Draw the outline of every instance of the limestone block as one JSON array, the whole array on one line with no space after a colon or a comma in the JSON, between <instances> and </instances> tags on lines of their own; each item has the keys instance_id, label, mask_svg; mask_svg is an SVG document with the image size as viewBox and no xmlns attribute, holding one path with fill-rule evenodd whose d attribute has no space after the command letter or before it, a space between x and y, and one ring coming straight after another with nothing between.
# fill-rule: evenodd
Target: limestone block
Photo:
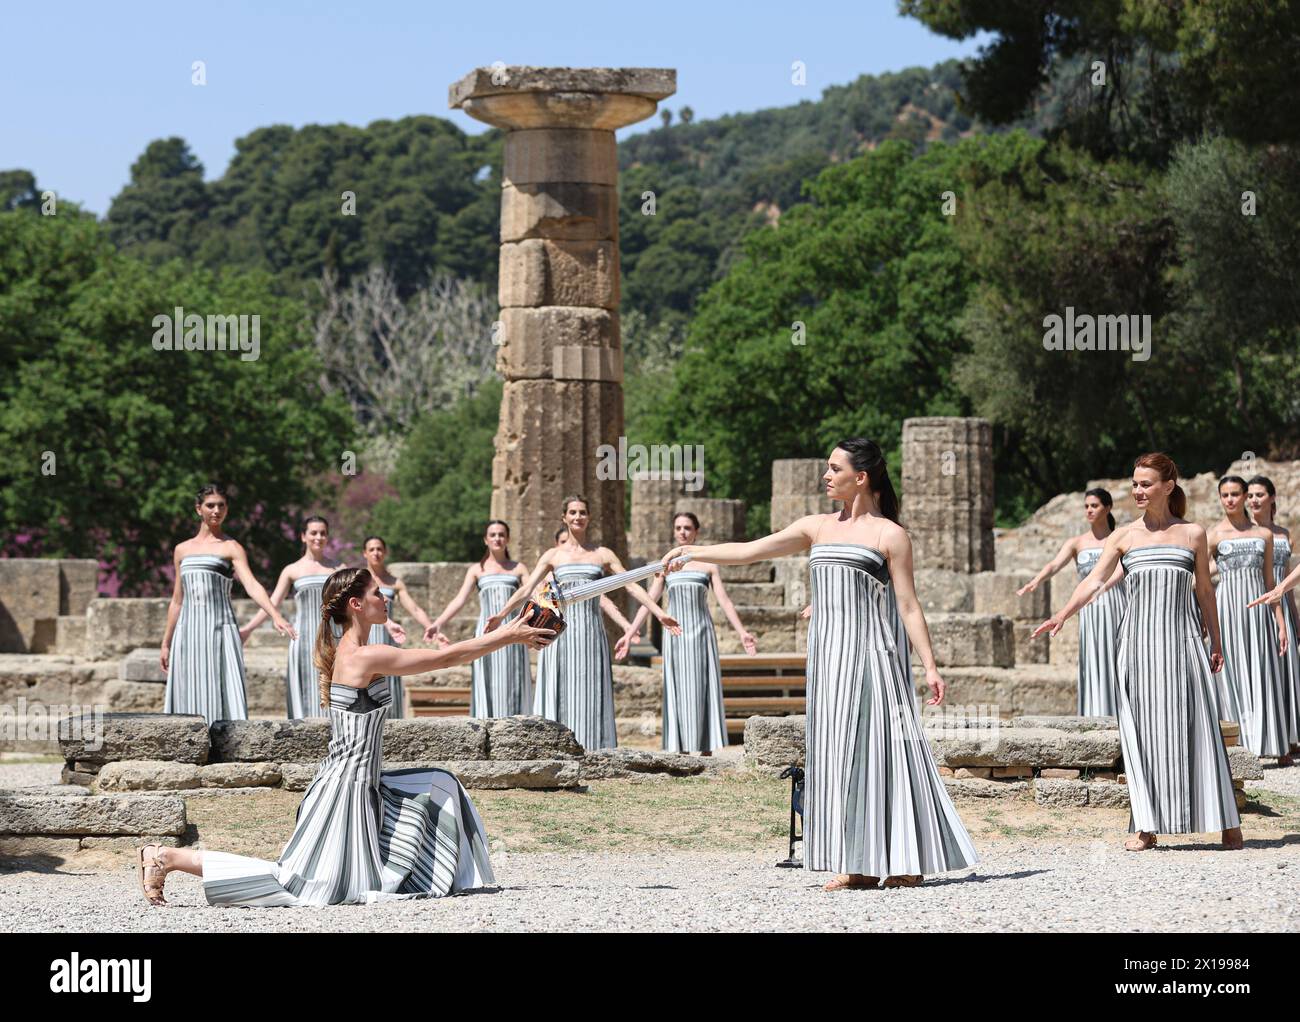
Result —
<instances>
[{"instance_id":1,"label":"limestone block","mask_svg":"<svg viewBox=\"0 0 1300 1022\"><path fill-rule=\"evenodd\" d=\"M1069 732L1036 728L1000 728L994 731L952 729L938 735L926 733L937 762L950 766L1095 767L1105 769L1114 768L1121 755L1118 731Z\"/></svg>"},{"instance_id":2,"label":"limestone block","mask_svg":"<svg viewBox=\"0 0 1300 1022\"><path fill-rule=\"evenodd\" d=\"M629 748L618 748L590 752L582 759L581 772L583 781L648 777L680 777L714 775L727 769L730 765L713 758Z\"/></svg>"},{"instance_id":3,"label":"limestone block","mask_svg":"<svg viewBox=\"0 0 1300 1022\"><path fill-rule=\"evenodd\" d=\"M108 713L100 716L86 715L61 721L59 727L59 741L63 758L70 763L101 764L123 760L162 760L180 763L202 764L208 761L209 747L208 725L203 717L193 715L137 713Z\"/></svg>"},{"instance_id":4,"label":"limestone block","mask_svg":"<svg viewBox=\"0 0 1300 1022\"><path fill-rule=\"evenodd\" d=\"M620 354L617 379L621 380L621 356L618 313L607 309L570 305L548 305L539 307L507 307L500 310L500 344L497 354L497 369L506 380L555 378L557 352L571 352L574 348Z\"/></svg>"},{"instance_id":5,"label":"limestone block","mask_svg":"<svg viewBox=\"0 0 1300 1022\"><path fill-rule=\"evenodd\" d=\"M771 717L753 716L746 720L744 732L744 751L746 764L761 770L778 773L791 764L804 766L806 715L800 714L783 717Z\"/></svg>"},{"instance_id":6,"label":"limestone block","mask_svg":"<svg viewBox=\"0 0 1300 1022\"><path fill-rule=\"evenodd\" d=\"M1035 803L1044 806L1066 808L1079 808L1088 805L1088 785L1082 781L1072 780L1053 780L1040 778L1033 784Z\"/></svg>"},{"instance_id":7,"label":"limestone block","mask_svg":"<svg viewBox=\"0 0 1300 1022\"><path fill-rule=\"evenodd\" d=\"M1050 585L1041 584L1033 591L1021 596L1017 596L1017 590L1032 579L1032 574L1025 572L984 571L972 575L974 602L974 612L986 614L1001 614L1012 619L1031 620L1038 624L1051 615Z\"/></svg>"},{"instance_id":8,"label":"limestone block","mask_svg":"<svg viewBox=\"0 0 1300 1022\"><path fill-rule=\"evenodd\" d=\"M282 775L278 764L265 762L211 763L199 768L199 778L201 786L205 788L231 788L277 786L281 784Z\"/></svg>"},{"instance_id":9,"label":"limestone block","mask_svg":"<svg viewBox=\"0 0 1300 1022\"><path fill-rule=\"evenodd\" d=\"M926 616L936 663L941 667L949 666L956 667L991 665L1010 668L1015 662L1014 632L1011 620L1000 615L960 614L934 614Z\"/></svg>"},{"instance_id":10,"label":"limestone block","mask_svg":"<svg viewBox=\"0 0 1300 1022\"><path fill-rule=\"evenodd\" d=\"M219 721L211 725L211 762L239 762L314 763L323 758L327 751L330 734L330 723L322 719Z\"/></svg>"},{"instance_id":11,"label":"limestone block","mask_svg":"<svg viewBox=\"0 0 1300 1022\"><path fill-rule=\"evenodd\" d=\"M604 241L556 241L540 239L529 239L503 244L500 249L499 303L502 307L585 306L617 311L620 295L618 247L616 243Z\"/></svg>"},{"instance_id":12,"label":"limestone block","mask_svg":"<svg viewBox=\"0 0 1300 1022\"><path fill-rule=\"evenodd\" d=\"M84 616L91 602L98 597L98 562L93 559L61 559L58 561L60 580L60 615L79 617Z\"/></svg>"},{"instance_id":13,"label":"limestone block","mask_svg":"<svg viewBox=\"0 0 1300 1022\"><path fill-rule=\"evenodd\" d=\"M502 191L500 239L503 243L531 238L545 238L574 241L605 240L616 241L618 237L618 190L611 185L551 180L525 184L507 184Z\"/></svg>"},{"instance_id":14,"label":"limestone block","mask_svg":"<svg viewBox=\"0 0 1300 1022\"><path fill-rule=\"evenodd\" d=\"M2 558L0 562L0 653L19 653L36 652L32 645L37 637L37 621L57 619L60 613L60 574L58 560L33 558Z\"/></svg>"},{"instance_id":15,"label":"limestone block","mask_svg":"<svg viewBox=\"0 0 1300 1022\"><path fill-rule=\"evenodd\" d=\"M86 653L92 659L105 659L123 655L137 648L146 647L158 650L165 632L169 599L161 598L102 598L92 601L87 610Z\"/></svg>"},{"instance_id":16,"label":"limestone block","mask_svg":"<svg viewBox=\"0 0 1300 1022\"><path fill-rule=\"evenodd\" d=\"M442 717L389 720L384 724L384 758L388 761L478 760L488 758L488 731L485 721L470 718Z\"/></svg>"},{"instance_id":17,"label":"limestone block","mask_svg":"<svg viewBox=\"0 0 1300 1022\"><path fill-rule=\"evenodd\" d=\"M548 760L581 758L584 752L569 728L555 721L537 715L520 715L509 717L487 719L482 722L487 728L487 756L494 760Z\"/></svg>"},{"instance_id":18,"label":"limestone block","mask_svg":"<svg viewBox=\"0 0 1300 1022\"><path fill-rule=\"evenodd\" d=\"M619 177L615 135L610 131L579 128L540 128L511 131L505 137L503 149L503 188L562 182L594 185L615 186Z\"/></svg>"},{"instance_id":19,"label":"limestone block","mask_svg":"<svg viewBox=\"0 0 1300 1022\"><path fill-rule=\"evenodd\" d=\"M186 824L185 806L182 798L161 796L92 796L88 797L0 796L0 834L91 835L127 835L150 834L183 835Z\"/></svg>"},{"instance_id":20,"label":"limestone block","mask_svg":"<svg viewBox=\"0 0 1300 1022\"><path fill-rule=\"evenodd\" d=\"M94 787L101 792L192 789L200 787L200 767L194 764L152 760L123 760L107 763L99 770Z\"/></svg>"}]
</instances>

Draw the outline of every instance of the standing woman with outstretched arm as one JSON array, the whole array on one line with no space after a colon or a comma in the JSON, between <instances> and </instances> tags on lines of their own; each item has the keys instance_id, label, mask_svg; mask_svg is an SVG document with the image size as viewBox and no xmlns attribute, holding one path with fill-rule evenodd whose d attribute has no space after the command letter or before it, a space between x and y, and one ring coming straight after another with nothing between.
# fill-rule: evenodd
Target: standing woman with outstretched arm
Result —
<instances>
[{"instance_id":1,"label":"standing woman with outstretched arm","mask_svg":"<svg viewBox=\"0 0 1300 1022\"><path fill-rule=\"evenodd\" d=\"M292 588L295 600L295 634L290 643L285 673L286 713L289 720L326 715L327 710L319 701L312 653L317 633L322 626L320 614L323 586L330 574L345 565L324 553L330 536L328 522L322 516L312 515L302 522L299 532L303 545L303 555L283 569L270 599L272 606L277 607ZM267 617L266 610L260 610L239 632L244 642Z\"/></svg>"},{"instance_id":2,"label":"standing woman with outstretched arm","mask_svg":"<svg viewBox=\"0 0 1300 1022\"><path fill-rule=\"evenodd\" d=\"M198 534L175 547L174 556L175 582L159 659L167 678L163 712L202 715L206 721L247 719L247 711L242 646L230 596L233 577L238 579L250 598L270 616L279 632L293 637L294 631L275 609L261 584L253 576L242 545L224 534L223 527L228 511L228 497L223 487L208 483L197 492L194 509L200 521Z\"/></svg>"},{"instance_id":3,"label":"standing woman with outstretched arm","mask_svg":"<svg viewBox=\"0 0 1300 1022\"><path fill-rule=\"evenodd\" d=\"M493 520L488 523L484 537L486 550L482 559L468 568L459 591L437 617L426 633L426 640L441 632L442 626L457 614L466 601L472 588L478 590L480 612L475 632L475 637L484 635L488 619L503 607L527 576L526 564L511 559L508 549L509 527L503 520ZM532 699L531 671L527 649L521 645L510 645L477 660L472 665L470 717L479 718L504 717L531 712Z\"/></svg>"},{"instance_id":4,"label":"standing woman with outstretched arm","mask_svg":"<svg viewBox=\"0 0 1300 1022\"><path fill-rule=\"evenodd\" d=\"M1118 565L1098 596L1081 610L1078 665L1078 713L1082 716L1111 716L1115 714L1117 683L1116 653L1118 628L1126 604L1126 591L1123 584L1123 569ZM1074 563L1079 581L1088 576L1096 563L1106 539L1115 529L1115 520L1111 511L1113 501L1108 491L1099 487L1085 491L1084 512L1090 527L1087 531L1065 541L1055 558L1040 570L1031 581L1017 591L1019 596L1035 591L1038 585L1061 570L1067 564Z\"/></svg>"},{"instance_id":5,"label":"standing woman with outstretched arm","mask_svg":"<svg viewBox=\"0 0 1300 1022\"><path fill-rule=\"evenodd\" d=\"M713 564L741 564L808 551L813 609L808 634L804 823L804 868L838 873L825 890L866 887L918 886L924 875L962 869L978 861L973 845L944 787L916 711L915 696L899 658L887 587L892 583L898 613L924 668L932 706L941 703L946 686L936 667L924 615L915 593L911 541L897 520L897 500L880 448L870 439L846 439L830 453L825 477L827 497L844 503L841 512L805 516L779 532L752 542L676 547L664 556L665 571L676 570L671 561L682 554Z\"/></svg>"},{"instance_id":6,"label":"standing woman with outstretched arm","mask_svg":"<svg viewBox=\"0 0 1300 1022\"><path fill-rule=\"evenodd\" d=\"M389 606L389 615L386 621L373 627L369 642L391 645L403 645L406 638L404 629L391 619L393 601L398 599L406 612L419 623L427 638L433 629L431 620L412 596L404 581L389 572L386 563L388 551L386 542L381 536L373 535L366 538L363 544L363 552L367 568L379 583L379 590ZM405 714L405 695L403 681L398 675L387 678L390 701L389 719L403 718Z\"/></svg>"},{"instance_id":7,"label":"standing woman with outstretched arm","mask_svg":"<svg viewBox=\"0 0 1300 1022\"><path fill-rule=\"evenodd\" d=\"M1079 583L1067 604L1032 633L1057 635L1066 620L1098 593L1119 563L1124 567L1129 600L1119 631L1117 716L1131 808L1130 838L1123 847L1140 852L1156 844L1158 834L1221 832L1224 848L1242 847L1239 817L1220 726L1213 675L1224 668L1205 529L1182 518L1187 505L1174 462L1162 453L1148 453L1135 460L1131 491L1142 517L1110 534L1092 571ZM1201 640L1202 621L1208 627L1211 649L1208 658Z\"/></svg>"},{"instance_id":8,"label":"standing woman with outstretched arm","mask_svg":"<svg viewBox=\"0 0 1300 1022\"><path fill-rule=\"evenodd\" d=\"M1287 638L1287 649L1279 658L1279 675L1281 680L1284 710L1289 745L1293 760L1300 747L1300 626L1300 618L1293 593L1287 595L1281 606ZM1275 486L1268 477L1256 475L1247 482L1247 504L1254 521L1271 532L1273 537L1272 574L1267 590L1281 583L1286 575L1292 553L1289 530L1276 524L1277 504Z\"/></svg>"},{"instance_id":9,"label":"standing woman with outstretched arm","mask_svg":"<svg viewBox=\"0 0 1300 1022\"><path fill-rule=\"evenodd\" d=\"M330 746L299 806L293 834L276 862L222 852L146 845L138 849L138 879L149 903L162 906L165 875L176 869L202 878L204 895L210 905L275 907L328 905L443 896L494 882L483 824L467 792L452 773L437 768L382 771L382 737L389 706L387 677L409 675L460 665L512 642L540 649L555 633L516 621L495 633L438 650L405 650L368 642L372 627L387 620L388 607L375 578L364 568L333 572L326 583L314 655L319 674L320 701L327 705L331 729ZM331 625L343 630L337 643Z\"/></svg>"},{"instance_id":10,"label":"standing woman with outstretched arm","mask_svg":"<svg viewBox=\"0 0 1300 1022\"><path fill-rule=\"evenodd\" d=\"M664 635L663 749L670 752L699 752L706 756L727 745L719 650L707 598L711 589L748 654L755 655L757 647L754 637L744 628L725 589L718 566L702 562L666 576L656 576L650 587L649 598L656 604L667 589L670 613L682 624L682 636ZM691 511L674 514L672 525L675 540L682 545L692 544L698 536L699 521ZM648 613L644 607L639 610L615 648L616 661L626 654Z\"/></svg>"},{"instance_id":11,"label":"standing woman with outstretched arm","mask_svg":"<svg viewBox=\"0 0 1300 1022\"><path fill-rule=\"evenodd\" d=\"M1225 666L1218 685L1220 719L1240 722L1242 744L1259 757L1278 757L1280 766L1290 766L1290 745L1281 670L1288 640L1282 606L1249 608L1248 603L1274 585L1272 566L1274 541L1272 530L1252 522L1246 510L1246 481L1240 476L1226 475L1219 480L1218 494L1226 515L1207 532L1209 554L1219 568L1216 600Z\"/></svg>"},{"instance_id":12,"label":"standing woman with outstretched arm","mask_svg":"<svg viewBox=\"0 0 1300 1022\"><path fill-rule=\"evenodd\" d=\"M568 726L586 751L617 746L610 651L597 600L589 599L569 606L565 612L566 628L539 656L533 712ZM594 581L608 569L614 575L626 570L612 550L586 542L589 513L586 497L571 495L563 502L563 520L569 530L568 543L546 550L525 582L496 614L491 615L485 625L486 633L495 629L526 601L542 578L552 570L557 583ZM675 634L681 631L676 621L650 600L643 588L634 582L623 587Z\"/></svg>"}]
</instances>

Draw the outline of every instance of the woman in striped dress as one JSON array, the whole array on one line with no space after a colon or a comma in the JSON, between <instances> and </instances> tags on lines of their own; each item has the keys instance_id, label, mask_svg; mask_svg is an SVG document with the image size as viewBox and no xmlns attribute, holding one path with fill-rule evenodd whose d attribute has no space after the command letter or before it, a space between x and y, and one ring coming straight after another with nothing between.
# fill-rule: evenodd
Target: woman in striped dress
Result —
<instances>
[{"instance_id":1,"label":"woman in striped dress","mask_svg":"<svg viewBox=\"0 0 1300 1022\"><path fill-rule=\"evenodd\" d=\"M1126 603L1122 567L1117 566L1097 597L1080 611L1077 712L1082 716L1114 716L1117 693L1116 665L1117 633ZM1113 502L1108 490L1098 487L1086 491L1084 505L1085 516L1090 526L1088 531L1066 540L1053 560L1043 567L1031 581L1017 591L1022 595L1035 591L1038 585L1072 562L1075 566L1078 582L1087 577L1096 565L1106 539L1117 527L1111 509Z\"/></svg>"},{"instance_id":2,"label":"woman in striped dress","mask_svg":"<svg viewBox=\"0 0 1300 1022\"><path fill-rule=\"evenodd\" d=\"M1272 586L1273 535L1270 529L1252 523L1245 511L1246 483L1240 476L1224 476L1219 482L1219 496L1226 516L1209 531L1209 547L1218 567L1218 589L1216 597L1225 668L1219 680L1220 718L1241 723L1241 743L1258 756L1279 757L1283 767L1291 764L1280 667L1287 646L1286 629L1281 605L1248 609L1246 605Z\"/></svg>"},{"instance_id":3,"label":"woman in striped dress","mask_svg":"<svg viewBox=\"0 0 1300 1022\"><path fill-rule=\"evenodd\" d=\"M474 636L484 635L488 620L502 609L527 576L527 566L511 559L508 551L509 527L503 520L493 520L488 523L484 538L486 551L481 560L467 569L461 588L431 625L432 631L437 634L463 607L471 590L477 590L481 606ZM532 705L531 669L527 649L520 645L510 645L474 661L472 667L470 716L477 718L503 717L530 713Z\"/></svg>"},{"instance_id":4,"label":"woman in striped dress","mask_svg":"<svg viewBox=\"0 0 1300 1022\"><path fill-rule=\"evenodd\" d=\"M584 600L565 609L566 628L539 656L532 712L569 726L581 746L588 751L617 746L610 651L597 600ZM522 606L548 571L560 585L593 581L605 572L620 573L626 569L611 549L586 542L590 514L585 496L571 495L564 500L563 520L569 531L568 543L545 550L529 576L498 612L488 616L483 629L488 634ZM649 599L643 587L629 582L624 588L675 634L681 634L677 622Z\"/></svg>"},{"instance_id":5,"label":"woman in striped dress","mask_svg":"<svg viewBox=\"0 0 1300 1022\"><path fill-rule=\"evenodd\" d=\"M1158 833L1176 834L1221 831L1224 848L1241 848L1240 821L1218 718L1213 676L1224 667L1205 529L1182 518L1187 505L1174 463L1166 455L1151 452L1136 459L1131 492L1142 517L1110 534L1092 571L1075 589L1067 604L1032 633L1057 635L1066 620L1099 593L1118 563L1124 566L1128 600L1119 630L1117 716L1131 808L1129 851L1143 851L1156 844ZM1211 651L1208 657L1200 635L1203 620L1210 634Z\"/></svg>"},{"instance_id":6,"label":"woman in striped dress","mask_svg":"<svg viewBox=\"0 0 1300 1022\"><path fill-rule=\"evenodd\" d=\"M402 606L420 625L427 640L432 638L436 630L425 612L413 598L403 580L391 574L386 567L387 547L385 539L378 536L369 536L364 540L363 551L368 570L379 581L379 590L389 606L389 617L385 622L374 626L369 642L400 646L406 642L405 630L392 619L391 612L394 600L399 600ZM403 680L398 676L389 676L387 680L390 703L389 719L405 717L405 698Z\"/></svg>"},{"instance_id":7,"label":"woman in striped dress","mask_svg":"<svg viewBox=\"0 0 1300 1022\"><path fill-rule=\"evenodd\" d=\"M312 651L321 623L322 586L331 573L345 565L324 553L329 537L328 522L321 516L311 516L304 521L299 531L304 547L304 555L283 569L269 601L277 608L291 589L295 602L295 635L289 646L286 671L286 713L289 719L324 716L326 711L320 699L312 661ZM239 631L243 642L267 618L265 610L259 612Z\"/></svg>"},{"instance_id":8,"label":"woman in striped dress","mask_svg":"<svg viewBox=\"0 0 1300 1022\"><path fill-rule=\"evenodd\" d=\"M372 627L387 619L387 602L367 569L343 569L332 574L326 584L314 656L320 675L318 699L329 706L331 737L328 751L300 804L295 829L277 862L228 853L147 845L138 850L138 876L149 903L161 906L166 873L179 870L201 877L205 897L210 905L262 907L314 906L442 896L484 886L494 881L482 822L466 791L451 773L438 769L382 770L382 736L389 705L386 679L459 665L512 642L540 649L555 633L514 622L495 633L439 650L406 650L368 642ZM342 629L337 644L332 625Z\"/></svg>"},{"instance_id":9,"label":"woman in striped dress","mask_svg":"<svg viewBox=\"0 0 1300 1022\"><path fill-rule=\"evenodd\" d=\"M905 680L887 605L886 586L892 580L899 615L924 668L932 706L941 703L946 686L935 665L926 621L915 592L910 538L897 521L897 501L879 446L866 438L842 441L830 454L825 476L827 497L844 503L841 512L805 516L777 533L752 542L676 547L663 558L667 571L673 559L684 554L712 564L741 564L808 551L813 607L808 635L804 824L804 863L806 869L837 872L826 891L879 886L916 886L924 875L962 869L978 861L973 845L947 793L919 721L913 688Z\"/></svg>"},{"instance_id":10,"label":"woman in striped dress","mask_svg":"<svg viewBox=\"0 0 1300 1022\"><path fill-rule=\"evenodd\" d=\"M653 578L648 597L657 604L666 589L669 613L682 624L681 637L667 635L664 640L663 749L670 752L698 752L708 756L727 745L718 644L708 604L708 594L711 589L747 654L756 655L756 639L743 626L729 597L717 565L703 563ZM675 540L680 546L695 543L700 523L692 512L679 512L673 516L672 527ZM615 660L624 658L648 613L642 608L637 613L615 648Z\"/></svg>"},{"instance_id":11,"label":"woman in striped dress","mask_svg":"<svg viewBox=\"0 0 1300 1022\"><path fill-rule=\"evenodd\" d=\"M1300 617L1293 594L1288 594L1281 604L1287 637L1287 652L1280 657L1279 669L1288 739L1292 756L1300 749L1300 648L1297 644L1297 637L1300 633ZM1271 479L1258 474L1247 482L1247 504L1254 521L1262 527L1268 528L1273 536L1272 584L1279 585L1286 575L1292 552L1288 530L1276 524L1276 491Z\"/></svg>"},{"instance_id":12,"label":"woman in striped dress","mask_svg":"<svg viewBox=\"0 0 1300 1022\"><path fill-rule=\"evenodd\" d=\"M167 677L163 712L202 715L206 721L247 719L243 654L230 596L233 578L238 578L249 597L268 612L279 632L292 636L294 631L272 605L263 587L252 575L243 546L223 533L223 524L228 512L228 499L224 488L210 483L199 490L194 507L201 523L195 537L178 545L174 552L175 583L160 653L160 664Z\"/></svg>"}]
</instances>

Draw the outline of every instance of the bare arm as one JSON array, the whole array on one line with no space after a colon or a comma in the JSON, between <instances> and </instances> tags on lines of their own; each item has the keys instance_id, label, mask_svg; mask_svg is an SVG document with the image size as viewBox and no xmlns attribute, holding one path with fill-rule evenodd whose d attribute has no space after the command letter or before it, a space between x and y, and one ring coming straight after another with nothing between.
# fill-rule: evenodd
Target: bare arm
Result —
<instances>
[{"instance_id":1,"label":"bare arm","mask_svg":"<svg viewBox=\"0 0 1300 1022\"><path fill-rule=\"evenodd\" d=\"M1038 585L1058 572L1067 564L1072 562L1076 554L1077 538L1071 538L1065 541L1055 557L1038 572L1029 583L1017 590L1017 595L1022 595L1035 591Z\"/></svg>"},{"instance_id":2,"label":"bare arm","mask_svg":"<svg viewBox=\"0 0 1300 1022\"><path fill-rule=\"evenodd\" d=\"M263 619L269 616L278 632L296 639L296 632L277 610L278 603L271 600L253 574L248 563L246 553L241 545L235 541L232 552L232 565L235 576L240 582L248 596L261 608L259 612ZM246 627L250 633L255 626L251 621Z\"/></svg>"},{"instance_id":3,"label":"bare arm","mask_svg":"<svg viewBox=\"0 0 1300 1022\"><path fill-rule=\"evenodd\" d=\"M436 631L441 631L443 625L457 614L465 604L469 593L475 584L477 574L475 570L476 565L471 565L466 571L461 587L453 598L433 621L425 625L427 630L430 626Z\"/></svg>"},{"instance_id":4,"label":"bare arm","mask_svg":"<svg viewBox=\"0 0 1300 1022\"><path fill-rule=\"evenodd\" d=\"M631 625L627 619L609 597L602 595L599 599L601 609L614 623L625 631L631 630Z\"/></svg>"},{"instance_id":5,"label":"bare arm","mask_svg":"<svg viewBox=\"0 0 1300 1022\"><path fill-rule=\"evenodd\" d=\"M1211 643L1211 668L1216 672L1222 668L1221 640L1214 587L1210 579L1208 546L1205 532L1202 526L1193 526L1192 536L1196 558L1195 569L1195 592L1204 627L1208 630Z\"/></svg>"},{"instance_id":6,"label":"bare arm","mask_svg":"<svg viewBox=\"0 0 1300 1022\"><path fill-rule=\"evenodd\" d=\"M164 672L168 672L171 641L181 608L183 599L183 593L180 566L181 557L179 545L174 552L173 560L174 570L174 589L168 608L167 621L164 636L161 643L160 664Z\"/></svg>"},{"instance_id":7,"label":"bare arm","mask_svg":"<svg viewBox=\"0 0 1300 1022\"><path fill-rule=\"evenodd\" d=\"M749 655L754 655L757 651L756 642L752 634L745 629L725 588L719 569L712 572L713 578L713 592L724 615L740 639L744 648Z\"/></svg>"},{"instance_id":8,"label":"bare arm","mask_svg":"<svg viewBox=\"0 0 1300 1022\"><path fill-rule=\"evenodd\" d=\"M712 545L694 545L676 547L663 557L664 564L678 556L688 554L694 559L714 564L746 564L761 560L796 554L810 547L822 515L808 515L798 520L780 531L757 540L746 542L734 542Z\"/></svg>"},{"instance_id":9,"label":"bare arm","mask_svg":"<svg viewBox=\"0 0 1300 1022\"><path fill-rule=\"evenodd\" d=\"M418 604L411 595L407 586L401 579L397 579L394 588L403 608L424 628L428 629L432 623L426 613Z\"/></svg>"},{"instance_id":10,"label":"bare arm","mask_svg":"<svg viewBox=\"0 0 1300 1022\"><path fill-rule=\"evenodd\" d=\"M1118 565L1110 577L1102 587L1101 594L1112 588L1123 580L1125 575L1122 565Z\"/></svg>"},{"instance_id":11,"label":"bare arm","mask_svg":"<svg viewBox=\"0 0 1300 1022\"><path fill-rule=\"evenodd\" d=\"M513 643L524 643L533 648L542 648L555 634L552 630L535 628L518 619L506 627L435 650L407 650L381 644L369 644L359 647L354 653L364 678L376 675L410 675L466 664L494 650Z\"/></svg>"},{"instance_id":12,"label":"bare arm","mask_svg":"<svg viewBox=\"0 0 1300 1022\"><path fill-rule=\"evenodd\" d=\"M1121 548L1119 538L1120 534L1117 530L1107 537L1097 562L1091 572L1077 584L1065 607L1035 629L1031 637L1036 637L1049 629L1051 637L1058 634L1065 621L1101 592L1106 582L1115 570L1120 567Z\"/></svg>"},{"instance_id":13,"label":"bare arm","mask_svg":"<svg viewBox=\"0 0 1300 1022\"><path fill-rule=\"evenodd\" d=\"M269 605L272 611L280 605L292 585L292 579L290 575L290 567L286 566L281 572L274 590L269 598ZM254 616L240 631L246 636L252 632L271 616L263 605L259 602L259 607L263 607ZM241 583L251 598L253 594L248 585L240 578ZM265 596L264 590L254 578L254 583L260 592Z\"/></svg>"},{"instance_id":14,"label":"bare arm","mask_svg":"<svg viewBox=\"0 0 1300 1022\"><path fill-rule=\"evenodd\" d=\"M1268 592L1272 579L1273 545L1273 538L1271 530L1264 530L1265 534L1264 556L1261 571L1264 591ZM1284 613L1281 601L1271 605L1278 637L1279 655L1285 655L1288 644Z\"/></svg>"},{"instance_id":15,"label":"bare arm","mask_svg":"<svg viewBox=\"0 0 1300 1022\"><path fill-rule=\"evenodd\" d=\"M938 671L935 663L927 624L915 591L913 568L913 556L911 542L904 529L895 527L882 536L882 547L888 558L888 566L898 611L912 646L921 661L925 671L927 684L934 693L928 701L927 705L937 705L942 702L946 686Z\"/></svg>"},{"instance_id":16,"label":"bare arm","mask_svg":"<svg viewBox=\"0 0 1300 1022\"><path fill-rule=\"evenodd\" d=\"M665 581L663 575L655 575L652 580L649 589L648 596L651 601L658 604L665 588ZM642 606L637 611L629 626L627 631L639 631L650 613Z\"/></svg>"}]
</instances>

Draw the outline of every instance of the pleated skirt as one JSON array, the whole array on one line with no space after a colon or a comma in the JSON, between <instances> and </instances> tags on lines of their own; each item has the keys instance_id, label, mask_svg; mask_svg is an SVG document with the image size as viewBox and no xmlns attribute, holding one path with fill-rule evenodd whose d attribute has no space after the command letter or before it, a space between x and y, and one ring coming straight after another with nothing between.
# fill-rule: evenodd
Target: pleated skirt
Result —
<instances>
[{"instance_id":1,"label":"pleated skirt","mask_svg":"<svg viewBox=\"0 0 1300 1022\"><path fill-rule=\"evenodd\" d=\"M680 571L668 576L668 612L682 626L682 636L675 636L664 630L663 749L670 752L710 752L727 746L719 651L716 636L708 605L709 579L708 574ZM698 573L703 579L691 578Z\"/></svg>"},{"instance_id":2,"label":"pleated skirt","mask_svg":"<svg viewBox=\"0 0 1300 1022\"><path fill-rule=\"evenodd\" d=\"M1282 756L1288 751L1290 743L1277 642L1277 632L1271 608L1263 606L1247 609L1246 604L1264 594L1263 579L1253 567L1220 572L1216 596L1225 666L1218 679L1222 719L1240 722L1242 744L1258 756Z\"/></svg>"},{"instance_id":3,"label":"pleated skirt","mask_svg":"<svg viewBox=\"0 0 1300 1022\"><path fill-rule=\"evenodd\" d=\"M497 649L473 662L471 666L471 716L477 718L505 717L532 712L533 696L531 672L528 649L525 645L516 643ZM519 580L513 575L481 576L478 587L480 596L480 613L475 632L476 637L483 635L488 617L499 612L517 588ZM517 612L502 622L502 627L517 616Z\"/></svg>"},{"instance_id":4,"label":"pleated skirt","mask_svg":"<svg viewBox=\"0 0 1300 1022\"><path fill-rule=\"evenodd\" d=\"M201 715L209 724L218 720L246 720L247 716L244 662L240 637L230 598L231 580L221 572L193 562L222 560L214 556L184 558L181 566L183 602L169 652L169 666L164 698L164 713Z\"/></svg>"},{"instance_id":5,"label":"pleated skirt","mask_svg":"<svg viewBox=\"0 0 1300 1022\"><path fill-rule=\"evenodd\" d=\"M1078 713L1082 716L1115 716L1118 691L1118 632L1126 602L1126 586L1121 582L1104 593L1080 611L1079 659L1078 666Z\"/></svg>"}]
</instances>

